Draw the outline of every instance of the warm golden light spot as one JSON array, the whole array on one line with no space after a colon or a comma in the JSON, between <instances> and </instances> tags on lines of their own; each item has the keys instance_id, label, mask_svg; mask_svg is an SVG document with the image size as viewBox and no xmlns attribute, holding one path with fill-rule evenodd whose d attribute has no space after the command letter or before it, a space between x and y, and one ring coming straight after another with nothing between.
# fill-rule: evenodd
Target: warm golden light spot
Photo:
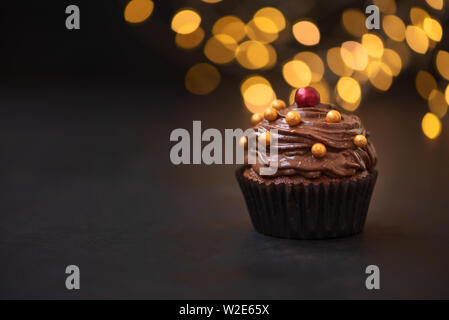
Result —
<instances>
[{"instance_id":1,"label":"warm golden light spot","mask_svg":"<svg viewBox=\"0 0 449 320\"><path fill-rule=\"evenodd\" d=\"M360 105L361 101L361 97L354 103L349 103L345 101L340 97L337 94L337 102L344 110L352 112L356 110L357 110Z\"/></svg>"},{"instance_id":2,"label":"warm golden light spot","mask_svg":"<svg viewBox=\"0 0 449 320\"><path fill-rule=\"evenodd\" d=\"M188 71L185 78L185 85L188 91L195 94L200 95L204 95L209 93L213 91L218 85L221 79L220 73L218 71L215 67L207 63L200 63L191 67Z\"/></svg>"},{"instance_id":3,"label":"warm golden light spot","mask_svg":"<svg viewBox=\"0 0 449 320\"><path fill-rule=\"evenodd\" d=\"M445 99L447 104L449 104L449 84L448 84L445 91Z\"/></svg>"},{"instance_id":4,"label":"warm golden light spot","mask_svg":"<svg viewBox=\"0 0 449 320\"><path fill-rule=\"evenodd\" d=\"M318 82L322 79L324 72L324 64L321 58L315 53L307 51L303 51L305 52L298 53L294 58L295 60L299 60L307 64L312 73L312 77L311 81L314 82Z\"/></svg>"},{"instance_id":5,"label":"warm golden light spot","mask_svg":"<svg viewBox=\"0 0 449 320\"><path fill-rule=\"evenodd\" d=\"M428 138L433 139L437 138L441 133L442 129L442 125L441 122L439 118L430 112L425 114L423 118L421 123L423 132Z\"/></svg>"},{"instance_id":6,"label":"warm golden light spot","mask_svg":"<svg viewBox=\"0 0 449 320\"><path fill-rule=\"evenodd\" d=\"M395 0L373 0L373 4L377 6L378 6L380 11L386 14L394 14L396 11L396 4Z\"/></svg>"},{"instance_id":7,"label":"warm golden light spot","mask_svg":"<svg viewBox=\"0 0 449 320\"><path fill-rule=\"evenodd\" d=\"M368 74L368 70L369 64L368 66L365 70L361 71L355 71L352 76L356 81L360 83L364 83L368 82L369 79Z\"/></svg>"},{"instance_id":8,"label":"warm golden light spot","mask_svg":"<svg viewBox=\"0 0 449 320\"><path fill-rule=\"evenodd\" d=\"M424 31L418 27L416 26L409 26L411 25L407 26L405 34L407 43L412 50L420 54L424 54L427 52L429 45L429 41Z\"/></svg>"},{"instance_id":9,"label":"warm golden light spot","mask_svg":"<svg viewBox=\"0 0 449 320\"><path fill-rule=\"evenodd\" d=\"M350 77L341 77L338 81L336 86L338 95L345 101L349 103L356 103L361 97L361 89L359 84L357 81Z\"/></svg>"},{"instance_id":10,"label":"warm golden light spot","mask_svg":"<svg viewBox=\"0 0 449 320\"><path fill-rule=\"evenodd\" d=\"M312 74L310 68L304 62L297 60L293 60L284 64L282 71L285 81L291 86L297 88L308 86L310 83L312 78Z\"/></svg>"},{"instance_id":11,"label":"warm golden light spot","mask_svg":"<svg viewBox=\"0 0 449 320\"><path fill-rule=\"evenodd\" d=\"M385 48L384 53L381 59L381 61L389 67L391 71L393 76L398 76L401 70L402 66L402 61L400 55L395 51L391 49L387 48Z\"/></svg>"},{"instance_id":12,"label":"warm golden light spot","mask_svg":"<svg viewBox=\"0 0 449 320\"><path fill-rule=\"evenodd\" d=\"M215 35L220 34L225 34L231 36L237 42L241 41L246 35L245 30L245 25L242 20L235 16L226 16L217 20L214 25L211 32Z\"/></svg>"},{"instance_id":13,"label":"warm golden light spot","mask_svg":"<svg viewBox=\"0 0 449 320\"><path fill-rule=\"evenodd\" d=\"M301 21L295 24L294 24L292 28L293 34L296 40L300 43L307 46L312 46L318 44L320 40L320 32L317 26L313 22L307 21Z\"/></svg>"},{"instance_id":14,"label":"warm golden light spot","mask_svg":"<svg viewBox=\"0 0 449 320\"><path fill-rule=\"evenodd\" d=\"M275 8L271 7L266 7L257 11L254 16L254 21L257 27L262 31L266 33L277 33L281 31L285 28L286 22L284 16L281 11Z\"/></svg>"},{"instance_id":15,"label":"warm golden light spot","mask_svg":"<svg viewBox=\"0 0 449 320\"><path fill-rule=\"evenodd\" d=\"M263 68L271 68L275 66L277 61L277 54L274 48L274 47L269 44L265 44L266 49L267 48L269 55L269 61L267 65Z\"/></svg>"},{"instance_id":16,"label":"warm golden light spot","mask_svg":"<svg viewBox=\"0 0 449 320\"><path fill-rule=\"evenodd\" d=\"M385 64L380 61L376 60L370 62L367 68L367 72L369 79L370 83L376 88L382 91L387 91L390 87L392 83L392 72L390 68Z\"/></svg>"},{"instance_id":17,"label":"warm golden light spot","mask_svg":"<svg viewBox=\"0 0 449 320\"><path fill-rule=\"evenodd\" d=\"M395 41L403 41L405 38L405 30L406 28L404 22L398 16L392 15L388 15L384 17L382 22L384 31L389 38Z\"/></svg>"},{"instance_id":18,"label":"warm golden light spot","mask_svg":"<svg viewBox=\"0 0 449 320\"><path fill-rule=\"evenodd\" d=\"M432 91L437 88L437 84L435 79L431 74L426 71L420 70L417 74L415 81L415 85L417 90L421 97L425 98L423 99L428 99L429 96Z\"/></svg>"},{"instance_id":19,"label":"warm golden light spot","mask_svg":"<svg viewBox=\"0 0 449 320\"><path fill-rule=\"evenodd\" d=\"M249 45L246 53L247 55L248 60L256 70L264 67L269 63L269 54L268 49L264 45L259 42L253 41L251 41L250 45Z\"/></svg>"},{"instance_id":20,"label":"warm golden light spot","mask_svg":"<svg viewBox=\"0 0 449 320\"><path fill-rule=\"evenodd\" d=\"M291 105L295 104L295 97L297 89L295 88L296 89L292 89L289 96L289 104Z\"/></svg>"},{"instance_id":21,"label":"warm golden light spot","mask_svg":"<svg viewBox=\"0 0 449 320\"><path fill-rule=\"evenodd\" d=\"M265 45L259 42L250 40L244 42L239 45L236 51L236 58L238 63L245 68L251 70L270 67L274 66L276 62L277 57L274 48L270 45Z\"/></svg>"},{"instance_id":22,"label":"warm golden light spot","mask_svg":"<svg viewBox=\"0 0 449 320\"><path fill-rule=\"evenodd\" d=\"M312 84L313 88L315 88L318 92L320 95L320 99L321 103L331 103L331 97L329 84L323 79L322 81L315 83Z\"/></svg>"},{"instance_id":23,"label":"warm golden light spot","mask_svg":"<svg viewBox=\"0 0 449 320\"><path fill-rule=\"evenodd\" d=\"M171 22L171 26L172 30L178 33L183 34L188 34L194 32L199 26L201 22L201 18L198 13L190 9L184 9L175 14Z\"/></svg>"},{"instance_id":24,"label":"warm golden light spot","mask_svg":"<svg viewBox=\"0 0 449 320\"><path fill-rule=\"evenodd\" d=\"M189 34L181 34L177 33L175 38L175 42L178 47L185 49L191 49L196 47L203 41L205 34L204 30L200 27L193 32Z\"/></svg>"},{"instance_id":25,"label":"warm golden light spot","mask_svg":"<svg viewBox=\"0 0 449 320\"><path fill-rule=\"evenodd\" d=\"M256 84L263 84L267 86L271 87L271 85L269 81L265 78L261 76L251 76L249 77L243 81L240 87L241 93L243 97L245 91L250 87Z\"/></svg>"},{"instance_id":26,"label":"warm golden light spot","mask_svg":"<svg viewBox=\"0 0 449 320\"><path fill-rule=\"evenodd\" d=\"M374 58L381 58L383 54L384 48L384 46L381 38L376 35L372 34L364 34L362 38L362 45L365 49L369 56L373 57Z\"/></svg>"},{"instance_id":27,"label":"warm golden light spot","mask_svg":"<svg viewBox=\"0 0 449 320\"><path fill-rule=\"evenodd\" d=\"M212 62L220 64L224 64L228 63L233 60L235 56L235 52L237 48L237 44L233 38L225 34L218 34L209 39L205 45L204 50L206 57Z\"/></svg>"},{"instance_id":28,"label":"warm golden light spot","mask_svg":"<svg viewBox=\"0 0 449 320\"><path fill-rule=\"evenodd\" d=\"M275 23L271 20L265 17L254 17L253 19L258 29L265 33L272 34L276 34L277 32L277 27Z\"/></svg>"},{"instance_id":29,"label":"warm golden light spot","mask_svg":"<svg viewBox=\"0 0 449 320\"><path fill-rule=\"evenodd\" d=\"M246 107L253 113L263 113L272 103L276 98L275 94L269 82L264 78L260 76L252 76L244 81L241 86L241 91Z\"/></svg>"},{"instance_id":30,"label":"warm golden light spot","mask_svg":"<svg viewBox=\"0 0 449 320\"><path fill-rule=\"evenodd\" d=\"M421 28L423 27L423 22L425 18L430 17L430 16L426 11L422 9L417 7L414 7L410 9L410 19L413 25L417 26Z\"/></svg>"},{"instance_id":31,"label":"warm golden light spot","mask_svg":"<svg viewBox=\"0 0 449 320\"><path fill-rule=\"evenodd\" d=\"M328 50L327 53L326 57L327 63L332 72L337 75L342 76L349 76L353 73L353 69L352 69L345 64L342 58L340 53L341 49L339 47L335 47Z\"/></svg>"},{"instance_id":32,"label":"warm golden light spot","mask_svg":"<svg viewBox=\"0 0 449 320\"><path fill-rule=\"evenodd\" d=\"M448 108L448 104L446 103L444 94L440 91L436 89L435 89L430 93L428 101L429 108L432 113L436 115L440 118L442 118L446 115Z\"/></svg>"},{"instance_id":33,"label":"warm golden light spot","mask_svg":"<svg viewBox=\"0 0 449 320\"><path fill-rule=\"evenodd\" d=\"M432 40L438 42L441 40L443 34L443 30L441 24L436 20L432 18L425 18L423 24L423 28L427 36Z\"/></svg>"},{"instance_id":34,"label":"warm golden light spot","mask_svg":"<svg viewBox=\"0 0 449 320\"><path fill-rule=\"evenodd\" d=\"M340 52L343 61L346 65L352 69L356 70L361 71L365 69L368 63L368 55L365 48L359 43L354 41L347 41L342 44Z\"/></svg>"},{"instance_id":35,"label":"warm golden light spot","mask_svg":"<svg viewBox=\"0 0 449 320\"><path fill-rule=\"evenodd\" d=\"M345 30L350 34L356 37L360 37L367 31L365 23L366 18L365 14L361 11L356 9L348 9L343 12L342 17L342 23Z\"/></svg>"},{"instance_id":36,"label":"warm golden light spot","mask_svg":"<svg viewBox=\"0 0 449 320\"><path fill-rule=\"evenodd\" d=\"M221 0L201 0L204 2L214 4L212 3L217 3L223 1Z\"/></svg>"},{"instance_id":37,"label":"warm golden light spot","mask_svg":"<svg viewBox=\"0 0 449 320\"><path fill-rule=\"evenodd\" d=\"M405 43L406 42L391 42L389 46L392 50L396 51L400 57L402 62L402 68L406 68L409 65L411 57L411 52L409 48Z\"/></svg>"},{"instance_id":38,"label":"warm golden light spot","mask_svg":"<svg viewBox=\"0 0 449 320\"><path fill-rule=\"evenodd\" d=\"M127 22L134 23L140 23L146 20L150 16L153 11L154 7L154 2L149 0L132 0L126 5L124 13L124 17Z\"/></svg>"},{"instance_id":39,"label":"warm golden light spot","mask_svg":"<svg viewBox=\"0 0 449 320\"><path fill-rule=\"evenodd\" d=\"M267 33L259 29L256 24L254 20L251 20L245 27L245 29L246 33L251 40L259 41L260 42L265 44L266 43L270 43L274 41L278 38L278 33Z\"/></svg>"},{"instance_id":40,"label":"warm golden light spot","mask_svg":"<svg viewBox=\"0 0 449 320\"><path fill-rule=\"evenodd\" d=\"M442 76L447 80L449 80L449 53L443 50L439 50L436 56L436 65L437 69Z\"/></svg>"},{"instance_id":41,"label":"warm golden light spot","mask_svg":"<svg viewBox=\"0 0 449 320\"><path fill-rule=\"evenodd\" d=\"M438 10L442 10L444 5L444 0L425 0L429 6L430 6L434 9Z\"/></svg>"}]
</instances>

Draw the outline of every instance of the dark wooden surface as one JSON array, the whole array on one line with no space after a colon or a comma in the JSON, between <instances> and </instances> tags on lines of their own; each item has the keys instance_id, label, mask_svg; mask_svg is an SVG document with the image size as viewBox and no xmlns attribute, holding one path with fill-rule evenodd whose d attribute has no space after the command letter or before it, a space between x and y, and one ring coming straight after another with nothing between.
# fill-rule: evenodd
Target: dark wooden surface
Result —
<instances>
[{"instance_id":1,"label":"dark wooden surface","mask_svg":"<svg viewBox=\"0 0 449 320\"><path fill-rule=\"evenodd\" d=\"M395 85L388 94L371 93L364 101L358 112L369 130L379 153L379 176L364 234L339 240L319 241L291 241L272 238L257 234L252 229L240 191L234 177L234 166L173 166L169 160L169 134L176 127L191 128L192 120L203 120L203 127L231 128L247 126L249 115L241 105L237 81L227 80L212 96L196 97L184 92L181 76L169 84L139 83L112 83L3 86L0 95L1 192L0 199L0 298L203 298L288 299L311 298L449 298L449 230L448 189L449 137L446 129L437 141L427 141L420 131L420 120L427 107L413 90L413 81L405 79L402 86ZM65 290L65 266L75 264L81 268L81 291ZM365 290L365 267L371 264L379 265L381 272L381 291Z\"/></svg>"}]
</instances>

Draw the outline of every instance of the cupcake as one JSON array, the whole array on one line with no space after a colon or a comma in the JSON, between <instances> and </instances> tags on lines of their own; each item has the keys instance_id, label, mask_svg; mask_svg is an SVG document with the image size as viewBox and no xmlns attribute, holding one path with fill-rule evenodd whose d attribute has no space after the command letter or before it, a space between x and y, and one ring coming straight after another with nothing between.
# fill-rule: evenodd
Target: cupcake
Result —
<instances>
[{"instance_id":1,"label":"cupcake","mask_svg":"<svg viewBox=\"0 0 449 320\"><path fill-rule=\"evenodd\" d=\"M318 91L310 87L298 89L295 98L296 103L288 107L281 101L275 101L272 106L266 110L263 118L259 115L253 116L253 128L258 136L265 135L267 131L277 130L277 142L274 147L277 151L276 157L267 154L268 161L277 161L277 171L270 175L261 175L261 169L269 164L260 161L240 167L236 172L237 179L243 193L253 226L260 233L276 237L296 239L321 239L342 237L357 234L363 230L371 197L377 177L376 164L376 152L358 116L340 113L335 105L320 103ZM249 146L248 153L260 154L260 151Z\"/></svg>"}]
</instances>

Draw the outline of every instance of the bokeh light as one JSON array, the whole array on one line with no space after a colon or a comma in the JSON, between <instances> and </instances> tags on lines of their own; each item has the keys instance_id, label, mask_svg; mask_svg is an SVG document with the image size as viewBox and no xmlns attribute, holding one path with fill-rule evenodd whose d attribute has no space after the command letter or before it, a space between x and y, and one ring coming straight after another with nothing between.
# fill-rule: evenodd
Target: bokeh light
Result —
<instances>
[{"instance_id":1,"label":"bokeh light","mask_svg":"<svg viewBox=\"0 0 449 320\"><path fill-rule=\"evenodd\" d=\"M340 54L343 61L350 69L361 71L365 69L368 63L368 55L365 48L359 43L354 41L345 41L341 46Z\"/></svg>"},{"instance_id":2,"label":"bokeh light","mask_svg":"<svg viewBox=\"0 0 449 320\"><path fill-rule=\"evenodd\" d=\"M321 103L331 103L331 93L329 84L324 79L321 81L313 84L313 87L318 91L320 95L320 99Z\"/></svg>"},{"instance_id":3,"label":"bokeh light","mask_svg":"<svg viewBox=\"0 0 449 320\"><path fill-rule=\"evenodd\" d=\"M409 48L405 43L405 42L390 42L387 46L396 52L397 52L401 59L402 63L402 68L406 68L409 64L411 59L411 52Z\"/></svg>"},{"instance_id":4,"label":"bokeh light","mask_svg":"<svg viewBox=\"0 0 449 320\"><path fill-rule=\"evenodd\" d=\"M441 133L442 129L442 125L441 122L439 118L430 112L425 114L423 118L421 123L423 132L428 138L433 139L437 138Z\"/></svg>"},{"instance_id":5,"label":"bokeh light","mask_svg":"<svg viewBox=\"0 0 449 320\"><path fill-rule=\"evenodd\" d=\"M257 27L262 31L266 33L278 33L284 29L286 25L286 22L284 16L281 11L275 8L271 7L266 7L257 11L254 16L254 21Z\"/></svg>"},{"instance_id":6,"label":"bokeh light","mask_svg":"<svg viewBox=\"0 0 449 320\"><path fill-rule=\"evenodd\" d=\"M344 110L352 112L356 110L357 110L360 105L361 101L361 97L355 102L354 103L350 103L345 101L339 96L337 94L336 98L338 105L342 107Z\"/></svg>"},{"instance_id":7,"label":"bokeh light","mask_svg":"<svg viewBox=\"0 0 449 320\"><path fill-rule=\"evenodd\" d=\"M404 22L398 16L392 15L386 15L383 19L382 23L385 34L391 39L395 41L403 41L405 38L405 32L406 28Z\"/></svg>"},{"instance_id":8,"label":"bokeh light","mask_svg":"<svg viewBox=\"0 0 449 320\"><path fill-rule=\"evenodd\" d=\"M294 58L295 60L299 60L307 64L312 73L311 83L312 82L319 82L322 78L325 70L324 68L324 64L321 58L315 53L309 51L305 51L297 54Z\"/></svg>"},{"instance_id":9,"label":"bokeh light","mask_svg":"<svg viewBox=\"0 0 449 320\"><path fill-rule=\"evenodd\" d=\"M207 3L215 4L214 3L222 2L221 1L223 0L200 0Z\"/></svg>"},{"instance_id":10,"label":"bokeh light","mask_svg":"<svg viewBox=\"0 0 449 320\"><path fill-rule=\"evenodd\" d=\"M245 29L245 25L241 19L235 16L226 16L217 20L214 25L211 32L215 35L220 34L225 34L231 36L236 42L240 42L246 35Z\"/></svg>"},{"instance_id":11,"label":"bokeh light","mask_svg":"<svg viewBox=\"0 0 449 320\"><path fill-rule=\"evenodd\" d=\"M140 23L148 19L153 11L154 7L154 2L150 0L132 0L126 5L124 13L124 18L127 22L134 23Z\"/></svg>"},{"instance_id":12,"label":"bokeh light","mask_svg":"<svg viewBox=\"0 0 449 320\"><path fill-rule=\"evenodd\" d=\"M449 106L449 84L448 84L445 91L445 96L446 102Z\"/></svg>"},{"instance_id":13,"label":"bokeh light","mask_svg":"<svg viewBox=\"0 0 449 320\"><path fill-rule=\"evenodd\" d=\"M394 14L396 11L396 4L395 0L373 0L373 4L379 7L379 9L382 13L387 14Z\"/></svg>"},{"instance_id":14,"label":"bokeh light","mask_svg":"<svg viewBox=\"0 0 449 320\"><path fill-rule=\"evenodd\" d=\"M265 67L268 64L269 60L269 52L267 48L262 43L255 41L248 41L250 44L247 49L246 53L248 60L253 66L254 69L257 69Z\"/></svg>"},{"instance_id":15,"label":"bokeh light","mask_svg":"<svg viewBox=\"0 0 449 320\"><path fill-rule=\"evenodd\" d=\"M235 52L237 48L237 44L235 40L231 36L224 34L217 34L208 40L205 45L204 49L204 53L209 60L215 63L220 64L225 64L231 62L235 57Z\"/></svg>"},{"instance_id":16,"label":"bokeh light","mask_svg":"<svg viewBox=\"0 0 449 320\"><path fill-rule=\"evenodd\" d=\"M278 33L269 33L265 32L258 28L254 20L251 20L245 27L245 29L246 33L251 40L260 41L258 42L265 43L270 43L274 41L278 38Z\"/></svg>"},{"instance_id":17,"label":"bokeh light","mask_svg":"<svg viewBox=\"0 0 449 320\"><path fill-rule=\"evenodd\" d=\"M285 80L290 86L297 88L304 87L309 85L312 79L312 73L310 69L307 64L301 61L297 60L293 60L284 64L282 69L282 73Z\"/></svg>"},{"instance_id":18,"label":"bokeh light","mask_svg":"<svg viewBox=\"0 0 449 320\"><path fill-rule=\"evenodd\" d=\"M370 83L376 88L382 91L387 91L390 87L392 83L392 72L390 68L384 63L378 60L375 60L370 62L367 69L367 73L369 78Z\"/></svg>"},{"instance_id":19,"label":"bokeh light","mask_svg":"<svg viewBox=\"0 0 449 320\"><path fill-rule=\"evenodd\" d=\"M407 26L405 34L407 43L412 50L420 54L425 54L427 51L429 47L429 41L424 31L420 28L416 26L409 26L411 25Z\"/></svg>"},{"instance_id":20,"label":"bokeh light","mask_svg":"<svg viewBox=\"0 0 449 320\"><path fill-rule=\"evenodd\" d=\"M384 52L381 61L389 67L391 71L393 76L398 76L402 68L402 63L401 56L395 51L391 49L385 47Z\"/></svg>"},{"instance_id":21,"label":"bokeh light","mask_svg":"<svg viewBox=\"0 0 449 320\"><path fill-rule=\"evenodd\" d=\"M209 93L213 91L219 85L221 78L219 71L212 65L205 63L200 63L191 67L188 71L185 78L185 83L186 89L192 93L199 95L204 95Z\"/></svg>"},{"instance_id":22,"label":"bokeh light","mask_svg":"<svg viewBox=\"0 0 449 320\"><path fill-rule=\"evenodd\" d=\"M177 33L175 37L175 42L178 47L185 49L192 49L200 45L200 44L203 40L205 35L205 31L200 27L193 32L189 34L181 34Z\"/></svg>"},{"instance_id":23,"label":"bokeh light","mask_svg":"<svg viewBox=\"0 0 449 320\"><path fill-rule=\"evenodd\" d=\"M245 105L251 113L262 113L267 107L271 106L272 102L277 98L268 80L263 77L259 76L252 76L247 79L241 84L241 92Z\"/></svg>"},{"instance_id":24,"label":"bokeh light","mask_svg":"<svg viewBox=\"0 0 449 320\"><path fill-rule=\"evenodd\" d=\"M447 80L449 80L449 54L448 52L443 50L439 50L436 56L436 66L439 73Z\"/></svg>"},{"instance_id":25,"label":"bokeh light","mask_svg":"<svg viewBox=\"0 0 449 320\"><path fill-rule=\"evenodd\" d=\"M318 44L320 40L320 33L319 29L313 22L304 20L297 23L293 25L292 30L294 36L297 41L302 44L308 46L312 46Z\"/></svg>"},{"instance_id":26,"label":"bokeh light","mask_svg":"<svg viewBox=\"0 0 449 320\"><path fill-rule=\"evenodd\" d=\"M236 51L236 58L238 63L245 68L251 70L271 67L275 65L277 58L276 52L272 46L268 44L263 44L259 42L250 40L244 42L239 45Z\"/></svg>"},{"instance_id":27,"label":"bokeh light","mask_svg":"<svg viewBox=\"0 0 449 320\"><path fill-rule=\"evenodd\" d=\"M338 95L341 98L345 101L351 104L353 104L357 102L361 97L361 89L359 83L354 79L350 77L341 77L338 81L336 87Z\"/></svg>"},{"instance_id":28,"label":"bokeh light","mask_svg":"<svg viewBox=\"0 0 449 320\"><path fill-rule=\"evenodd\" d=\"M423 23L425 18L430 17L430 16L424 9L416 7L414 7L410 9L410 19L413 25L417 26L421 28L423 27Z\"/></svg>"},{"instance_id":29,"label":"bokeh light","mask_svg":"<svg viewBox=\"0 0 449 320\"><path fill-rule=\"evenodd\" d=\"M343 12L342 17L342 23L345 30L350 34L356 37L360 37L367 31L365 23L366 15L362 11L355 9L348 9Z\"/></svg>"},{"instance_id":30,"label":"bokeh light","mask_svg":"<svg viewBox=\"0 0 449 320\"><path fill-rule=\"evenodd\" d=\"M172 30L178 33L183 34L189 34L195 31L199 26L201 22L201 18L199 14L193 10L189 9L183 9L175 14L171 22L171 26Z\"/></svg>"},{"instance_id":31,"label":"bokeh light","mask_svg":"<svg viewBox=\"0 0 449 320\"><path fill-rule=\"evenodd\" d=\"M427 4L433 8L434 9L438 10L442 10L444 5L444 0L425 0Z\"/></svg>"},{"instance_id":32,"label":"bokeh light","mask_svg":"<svg viewBox=\"0 0 449 320\"><path fill-rule=\"evenodd\" d=\"M423 22L423 28L427 36L432 40L438 42L441 40L443 34L443 30L441 24L436 20L432 18L425 18Z\"/></svg>"},{"instance_id":33,"label":"bokeh light","mask_svg":"<svg viewBox=\"0 0 449 320\"><path fill-rule=\"evenodd\" d=\"M430 94L433 90L437 88L437 84L435 79L429 72L421 70L417 74L415 81L415 85L417 90L421 97L422 97L427 100Z\"/></svg>"},{"instance_id":34,"label":"bokeh light","mask_svg":"<svg viewBox=\"0 0 449 320\"><path fill-rule=\"evenodd\" d=\"M436 89L435 89L430 93L428 101L429 108L432 113L436 115L440 118L443 118L446 114L448 109L448 105L446 102L444 94L440 91Z\"/></svg>"},{"instance_id":35,"label":"bokeh light","mask_svg":"<svg viewBox=\"0 0 449 320\"><path fill-rule=\"evenodd\" d=\"M327 51L326 60L330 70L335 74L341 76L349 76L353 73L353 69L347 66L344 62L342 58L340 53L341 49L339 47L336 47L332 48Z\"/></svg>"},{"instance_id":36,"label":"bokeh light","mask_svg":"<svg viewBox=\"0 0 449 320\"><path fill-rule=\"evenodd\" d=\"M362 45L365 49L369 56L373 57L374 58L381 58L383 54L384 50L384 47L383 42L381 38L374 34L364 34L362 38Z\"/></svg>"}]
</instances>

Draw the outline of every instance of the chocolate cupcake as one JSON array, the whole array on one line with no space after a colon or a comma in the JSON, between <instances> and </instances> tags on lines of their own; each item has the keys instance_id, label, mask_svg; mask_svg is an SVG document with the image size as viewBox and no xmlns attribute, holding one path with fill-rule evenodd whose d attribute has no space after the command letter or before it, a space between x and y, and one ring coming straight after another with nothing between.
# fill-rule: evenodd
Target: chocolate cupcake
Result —
<instances>
[{"instance_id":1,"label":"chocolate cupcake","mask_svg":"<svg viewBox=\"0 0 449 320\"><path fill-rule=\"evenodd\" d=\"M264 162L258 161L253 164L243 166L235 172L244 196L254 228L259 232L267 235L285 238L304 239L321 239L341 237L360 233L363 229L371 197L377 177L376 164L376 152L369 139L369 135L356 115L341 114L334 105L319 103L319 94L311 87L298 89L296 96L296 104L288 107L281 102L276 102L266 110L264 118L253 127L259 137L277 129L276 142L277 157L267 154L268 161L277 161L277 171L271 175L262 175L260 170L268 165ZM248 151L258 155L260 151L250 146Z\"/></svg>"}]
</instances>

